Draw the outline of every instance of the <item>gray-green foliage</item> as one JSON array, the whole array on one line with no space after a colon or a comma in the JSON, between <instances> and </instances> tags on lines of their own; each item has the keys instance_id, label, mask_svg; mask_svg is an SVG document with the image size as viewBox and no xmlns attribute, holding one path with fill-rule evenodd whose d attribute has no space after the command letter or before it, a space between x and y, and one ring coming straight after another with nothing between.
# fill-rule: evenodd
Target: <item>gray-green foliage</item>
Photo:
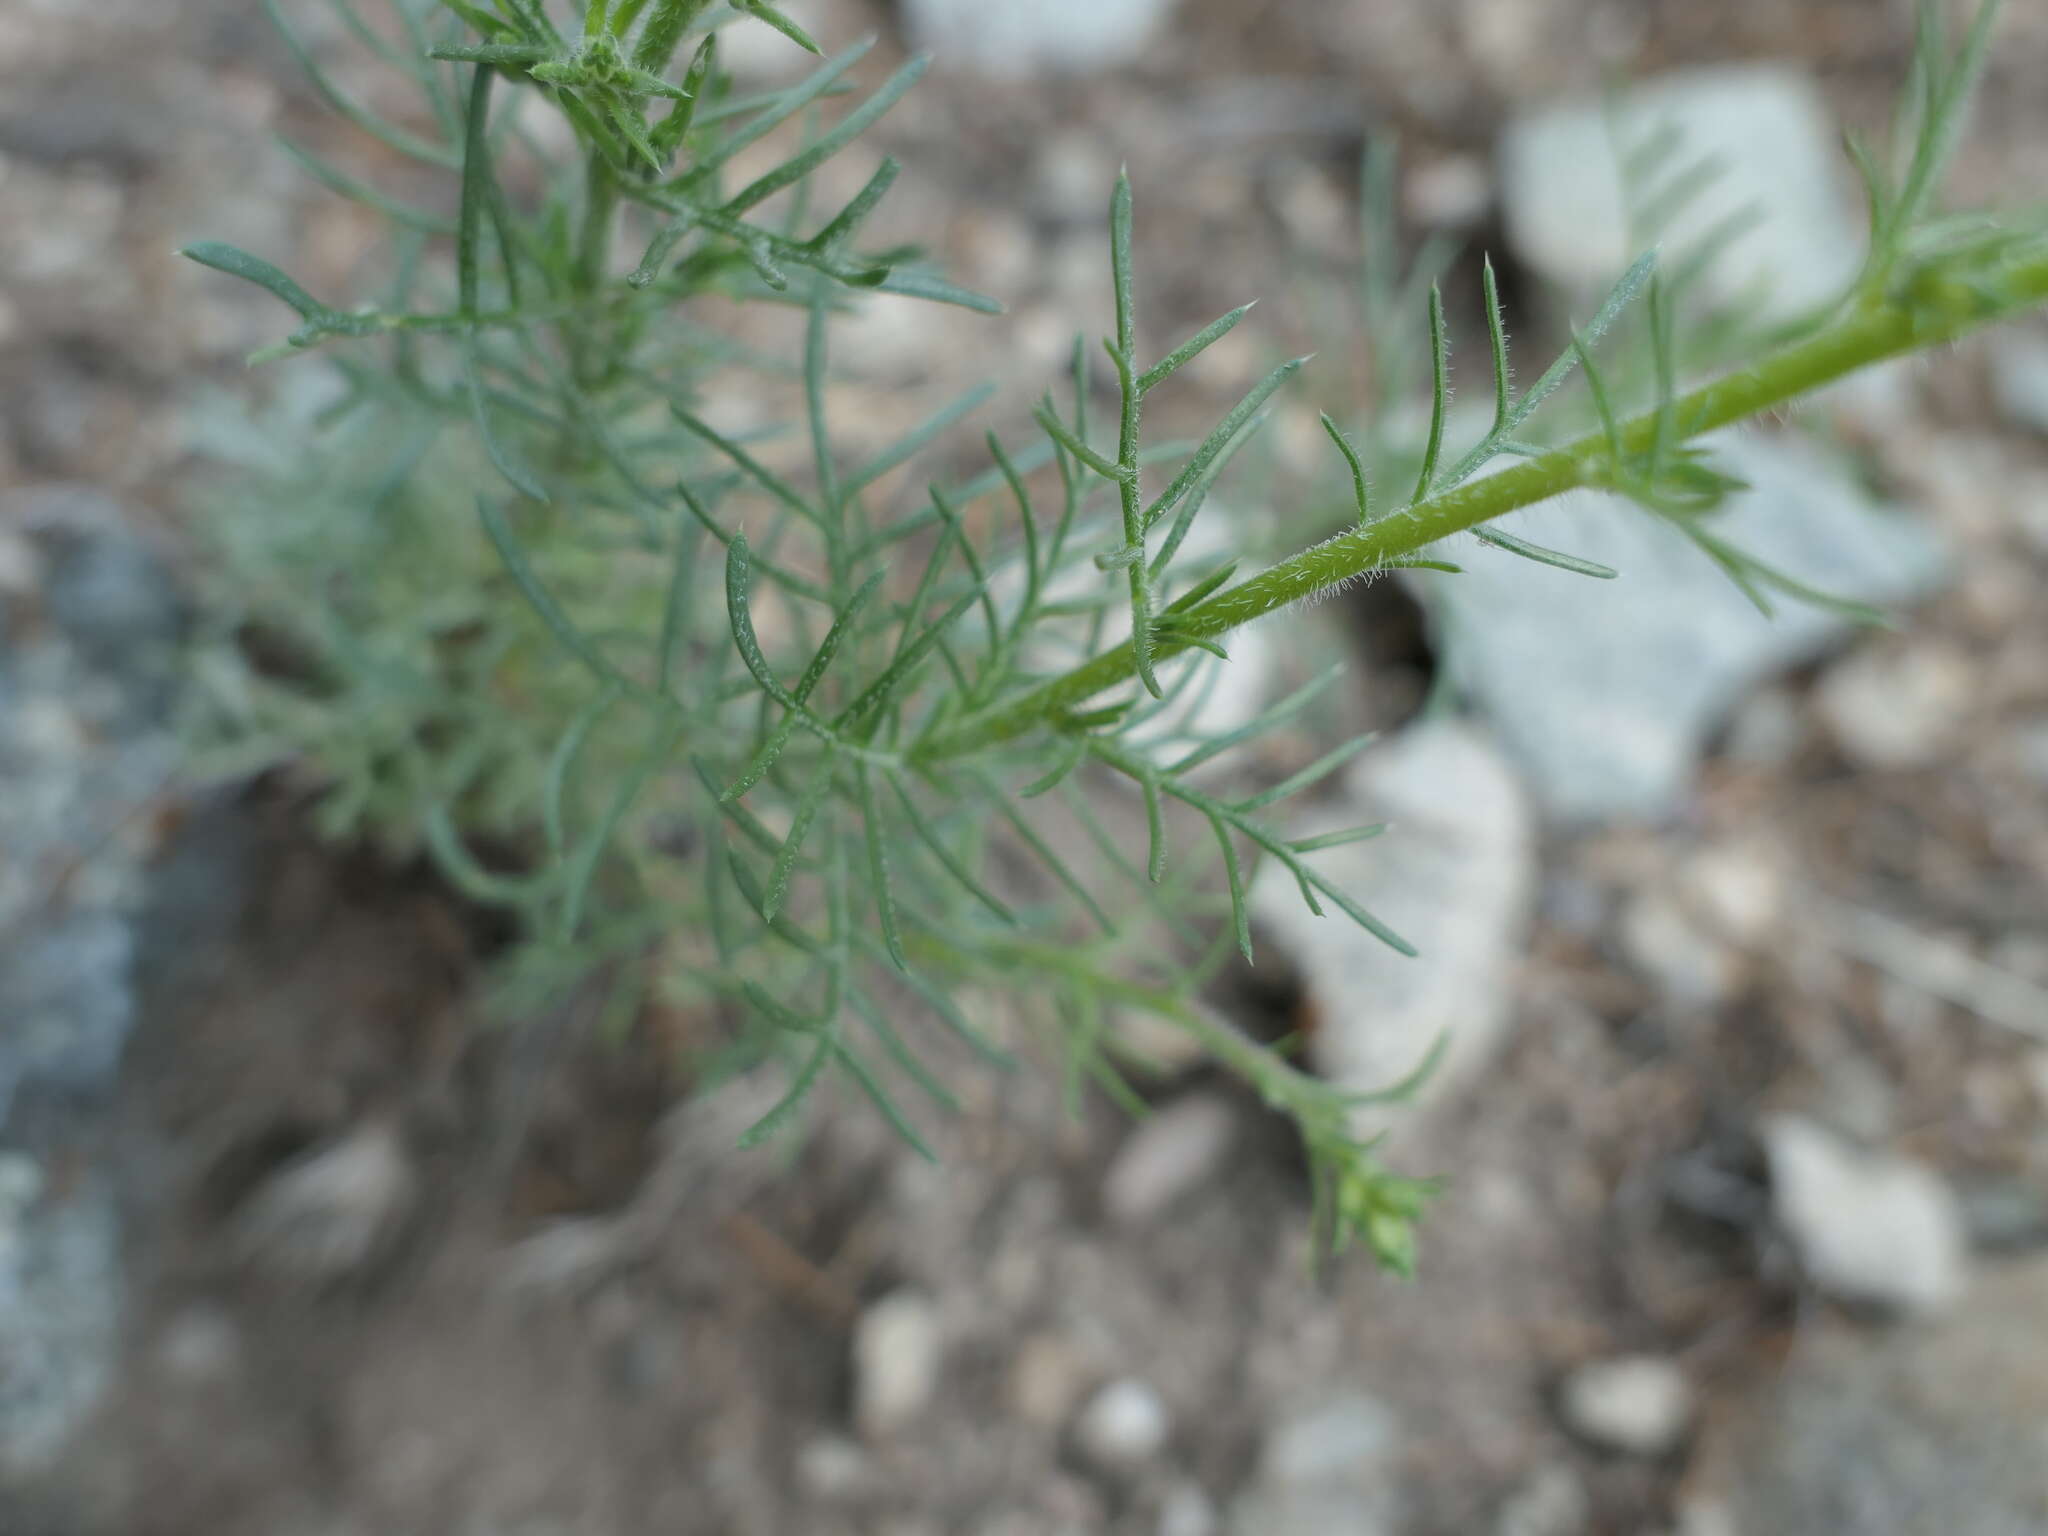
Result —
<instances>
[{"instance_id":1,"label":"gray-green foliage","mask_svg":"<svg viewBox=\"0 0 2048 1536\"><path fill-rule=\"evenodd\" d=\"M1747 367L1682 394L1697 361L1679 317L1694 265L1638 261L1558 360L1517 391L1490 267L1484 284L1494 419L1462 452L1446 439L1450 349L1441 296L1406 278L1373 276L1375 302L1426 296L1433 415L1407 498L1374 508L1365 460L1325 418L1357 505L1348 531L1260 574L1188 556L1205 498L1301 363L1273 369L1197 444L1147 444L1142 408L1179 368L1246 318L1236 309L1156 361L1138 352L1130 186L1113 189L1109 250L1116 300L1105 375L1078 342L1064 390L1039 405L1032 442L986 437L987 471L910 497L883 488L985 396L979 390L877 453L846 456L828 414L833 319L862 290L995 310L898 250L868 248L862 230L898 172L886 158L843 207L813 210L809 179L908 89L922 60L843 104L864 48L827 60L790 88L742 98L718 65L718 28L766 24L815 54L803 31L761 0L594 0L571 22L539 0L386 0L402 43L330 0L421 94L420 126L387 122L345 98L294 44L328 101L390 150L449 175L454 213L408 206L295 149L325 185L381 211L394 230L389 288L372 307L333 307L257 256L207 243L186 254L274 293L302 322L270 357L321 348L341 382L293 476L254 485L217 518L222 637L207 667L210 731L240 765L303 754L330 785L320 814L331 831L426 847L462 890L518 912L525 940L510 969L529 997L609 972L623 1013L644 976L713 1008L731 1029L726 1064L787 1057L789 1091L747 1140L782 1129L821 1082L847 1083L921 1149L920 1119L952 1103L924 1037L948 1031L1000 1066L964 995L1014 992L1061 1047L1071 1080L1125 1095L1112 1025L1119 1010L1148 1010L1182 1026L1301 1126L1328 1236L1406 1269L1429 1184L1390 1172L1349 1127L1359 1101L1214 1021L1195 999L1232 951L1252 952L1245 896L1252 860L1278 861L1310 907L1405 950L1401 937L1317 870L1317 850L1379 830L1292 840L1283 803L1347 761L1355 740L1280 783L1246 792L1201 771L1309 708L1327 677L1225 735L1192 727L1234 626L1391 565L1457 572L1429 546L1468 527L1497 549L1604 578L1608 569L1479 525L1576 484L1616 488L1683 531L1755 596L1820 597L1721 540L1712 513L1731 484L1687 440L1879 358L1937 343L2048 294L2039 227L1927 213L1991 14L1953 57L1925 37L1893 170L1864 152L1876 238L1857 291ZM711 298L799 307L805 467L715 427L710 406L756 363L700 320ZM1561 443L1536 418L1580 374L1598 429ZM561 115L578 158L552 162L517 102ZM773 133L784 157L742 183L740 154ZM1057 641L1091 659L1047 673ZM1089 403L1105 378L1117 407L1096 421ZM1638 361L1611 371L1595 359L1621 345Z\"/></svg>"}]
</instances>

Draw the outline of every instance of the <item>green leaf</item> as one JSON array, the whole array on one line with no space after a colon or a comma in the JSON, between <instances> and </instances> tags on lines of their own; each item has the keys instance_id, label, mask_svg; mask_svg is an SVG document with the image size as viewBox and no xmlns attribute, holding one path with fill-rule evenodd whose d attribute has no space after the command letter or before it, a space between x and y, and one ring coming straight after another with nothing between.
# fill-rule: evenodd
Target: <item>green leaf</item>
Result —
<instances>
[{"instance_id":1,"label":"green leaf","mask_svg":"<svg viewBox=\"0 0 2048 1536\"><path fill-rule=\"evenodd\" d=\"M1222 854L1225 866L1233 916L1234 930L1238 947L1247 964L1254 963L1248 906L1242 869L1228 826L1220 815L1212 814L1208 818Z\"/></svg>"},{"instance_id":2,"label":"green leaf","mask_svg":"<svg viewBox=\"0 0 2048 1536\"><path fill-rule=\"evenodd\" d=\"M798 25L766 0L731 0L734 8L761 20L810 53L819 56L822 52L817 43Z\"/></svg>"},{"instance_id":3,"label":"green leaf","mask_svg":"<svg viewBox=\"0 0 2048 1536\"><path fill-rule=\"evenodd\" d=\"M1019 920L1011 908L974 877L966 865L946 844L900 781L892 778L890 783L913 829L944 870L965 891L1006 924L1016 925Z\"/></svg>"},{"instance_id":4,"label":"green leaf","mask_svg":"<svg viewBox=\"0 0 2048 1536\"><path fill-rule=\"evenodd\" d=\"M1646 287L1657 266L1657 253L1650 250L1637 259L1612 288L1590 322L1577 335L1581 345L1566 349L1522 396L1512 411L1511 425L1517 427L1560 386L1567 381L1578 364L1583 352L1596 345L1629 305Z\"/></svg>"},{"instance_id":5,"label":"green leaf","mask_svg":"<svg viewBox=\"0 0 2048 1536\"><path fill-rule=\"evenodd\" d=\"M983 384L971 389L942 408L852 472L845 481L844 494L853 496L915 456L958 422L984 405L996 393L994 384Z\"/></svg>"},{"instance_id":6,"label":"green leaf","mask_svg":"<svg viewBox=\"0 0 2048 1536\"><path fill-rule=\"evenodd\" d=\"M834 1045L835 1053L862 1090L894 1130L911 1148L928 1161L936 1163L938 1158L885 1088L859 1056L842 1045Z\"/></svg>"},{"instance_id":7,"label":"green leaf","mask_svg":"<svg viewBox=\"0 0 2048 1536\"><path fill-rule=\"evenodd\" d=\"M561 646L603 682L624 691L644 697L646 690L628 679L572 621L543 584L498 507L486 497L477 498L478 513L487 534L518 589Z\"/></svg>"},{"instance_id":8,"label":"green leaf","mask_svg":"<svg viewBox=\"0 0 2048 1536\"><path fill-rule=\"evenodd\" d=\"M401 154L441 168L454 169L461 163L455 150L447 145L430 142L387 122L357 105L339 90L287 22L275 0L262 0L266 15L316 92L341 116Z\"/></svg>"},{"instance_id":9,"label":"green leaf","mask_svg":"<svg viewBox=\"0 0 2048 1536\"><path fill-rule=\"evenodd\" d=\"M845 637L886 575L878 570L867 581L837 616L791 696L792 705L774 732L735 781L722 792L720 800L734 800L745 794L768 772L787 745L799 723L806 718L803 707L831 665ZM746 624L751 634L750 615Z\"/></svg>"},{"instance_id":10,"label":"green leaf","mask_svg":"<svg viewBox=\"0 0 2048 1536\"><path fill-rule=\"evenodd\" d=\"M744 1150L758 1145L777 1134L792 1121L819 1082L824 1068L835 1052L830 1034L820 1032L815 1045L783 1097L765 1114L739 1137L738 1146Z\"/></svg>"},{"instance_id":11,"label":"green leaf","mask_svg":"<svg viewBox=\"0 0 2048 1536\"><path fill-rule=\"evenodd\" d=\"M1492 432L1498 436L1509 431L1512 406L1508 351L1504 320L1495 273L1489 256L1484 259L1482 274L1482 287L1494 367L1496 401Z\"/></svg>"},{"instance_id":12,"label":"green leaf","mask_svg":"<svg viewBox=\"0 0 2048 1536\"><path fill-rule=\"evenodd\" d=\"M804 842L831 788L836 760L836 749L828 747L825 757L801 792L795 810L790 831L776 858L761 906L763 918L772 922L787 898L789 885Z\"/></svg>"},{"instance_id":13,"label":"green leaf","mask_svg":"<svg viewBox=\"0 0 2048 1536\"><path fill-rule=\"evenodd\" d=\"M1235 810L1246 813L1272 805L1319 781L1347 762L1377 737L1377 732L1367 732L1354 737L1320 757L1304 768L1262 791L1235 803Z\"/></svg>"},{"instance_id":14,"label":"green leaf","mask_svg":"<svg viewBox=\"0 0 2048 1536\"><path fill-rule=\"evenodd\" d=\"M490 172L488 125L490 88L495 71L484 65L473 67L466 111L465 146L456 248L459 310L466 315L475 315L479 308L479 250L484 220L488 216Z\"/></svg>"},{"instance_id":15,"label":"green leaf","mask_svg":"<svg viewBox=\"0 0 2048 1536\"><path fill-rule=\"evenodd\" d=\"M202 265L256 284L287 304L306 320L317 321L333 314L279 268L237 247L220 242L205 241L183 248L180 254Z\"/></svg>"},{"instance_id":16,"label":"green leaf","mask_svg":"<svg viewBox=\"0 0 2048 1536\"><path fill-rule=\"evenodd\" d=\"M486 398L474 334L461 336L458 343L471 415L490 462L513 487L533 500L544 503L550 500L547 490L529 466L496 432Z\"/></svg>"},{"instance_id":17,"label":"green leaf","mask_svg":"<svg viewBox=\"0 0 2048 1536\"><path fill-rule=\"evenodd\" d=\"M1448 336L1440 287L1432 284L1429 299L1429 330L1432 373L1432 398L1430 427L1415 490L1410 498L1411 504L1423 500L1430 492L1435 475L1441 450L1448 403Z\"/></svg>"},{"instance_id":18,"label":"green leaf","mask_svg":"<svg viewBox=\"0 0 2048 1536\"><path fill-rule=\"evenodd\" d=\"M829 132L797 154L755 180L721 205L721 212L734 217L798 181L839 152L889 110L924 72L929 62L926 56L917 56L905 63L867 99Z\"/></svg>"},{"instance_id":19,"label":"green leaf","mask_svg":"<svg viewBox=\"0 0 2048 1536\"><path fill-rule=\"evenodd\" d=\"M857 761L854 765L872 892L888 956L899 971L909 970L904 950L895 898L887 835L868 765Z\"/></svg>"},{"instance_id":20,"label":"green leaf","mask_svg":"<svg viewBox=\"0 0 2048 1536\"><path fill-rule=\"evenodd\" d=\"M1620 573L1609 566L1546 548L1493 527L1480 527L1473 530L1474 535L1485 544L1536 562L1597 579L1615 579Z\"/></svg>"},{"instance_id":21,"label":"green leaf","mask_svg":"<svg viewBox=\"0 0 2048 1536\"><path fill-rule=\"evenodd\" d=\"M1189 491L1223 452L1232 439L1252 418L1267 399L1311 359L1305 356L1282 363L1270 372L1242 398L1210 433L1166 490L1144 511L1143 524L1148 530Z\"/></svg>"},{"instance_id":22,"label":"green leaf","mask_svg":"<svg viewBox=\"0 0 2048 1536\"><path fill-rule=\"evenodd\" d=\"M1200 331L1139 377L1137 382L1140 393L1147 393L1232 330L1258 302L1253 300L1231 311Z\"/></svg>"},{"instance_id":23,"label":"green leaf","mask_svg":"<svg viewBox=\"0 0 2048 1536\"><path fill-rule=\"evenodd\" d=\"M456 227L446 216L403 203L281 137L276 142L292 160L316 180L341 196L370 208L400 224L430 234L448 234Z\"/></svg>"},{"instance_id":24,"label":"green leaf","mask_svg":"<svg viewBox=\"0 0 2048 1536\"><path fill-rule=\"evenodd\" d=\"M1371 521L1369 491L1363 464L1356 450L1339 429L1328 413L1320 413L1319 420L1327 436L1335 443L1346 462L1351 474L1358 525L1362 526Z\"/></svg>"}]
</instances>

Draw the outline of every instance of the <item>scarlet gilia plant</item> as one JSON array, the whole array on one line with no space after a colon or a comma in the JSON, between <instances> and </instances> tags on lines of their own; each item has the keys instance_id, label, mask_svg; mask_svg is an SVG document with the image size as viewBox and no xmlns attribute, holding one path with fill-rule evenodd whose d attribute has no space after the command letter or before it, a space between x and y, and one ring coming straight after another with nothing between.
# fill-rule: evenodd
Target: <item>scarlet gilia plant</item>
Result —
<instances>
[{"instance_id":1,"label":"scarlet gilia plant","mask_svg":"<svg viewBox=\"0 0 2048 1536\"><path fill-rule=\"evenodd\" d=\"M851 1084L921 1151L914 1097L950 1107L929 1034L950 1031L995 1065L1008 1060L961 999L1006 992L1059 1047L1071 1079L1124 1095L1114 1017L1138 1009L1182 1028L1298 1125L1316 1178L1323 1236L1405 1271L1431 1183L1392 1172L1352 1129L1359 1100L1198 1007L1198 994L1233 953L1253 954L1246 891L1254 860L1283 865L1311 908L1405 952L1406 941L1319 869L1318 851L1380 829L1291 837L1286 803L1346 762L1357 740L1277 783L1234 786L1225 759L1309 708L1328 676L1239 726L1205 729L1201 700L1240 626L1379 570L1417 568L1458 579L1443 542L1468 531L1487 549L1605 578L1614 572L1488 525L1579 486L1619 492L1690 540L1756 600L1833 601L1729 543L1714 516L1733 484L1695 440L1879 361L1943 344L2048 298L2048 243L2040 221L1939 213L1934 202L1994 20L1988 3L1953 51L1927 13L1891 159L1852 145L1869 196L1871 250L1851 292L1707 377L1683 319L1702 260L1639 260L1557 359L1517 390L1490 266L1482 290L1493 415L1474 443L1450 441L1450 344L1440 294L1427 293L1430 426L1402 495L1373 502L1362 454L1325 418L1356 517L1343 532L1261 571L1190 538L1215 483L1303 362L1270 371L1198 443L1148 444L1145 405L1247 315L1235 309L1157 360L1138 352L1131 187L1119 178L1108 207L1115 309L1102 363L1078 342L1062 395L1044 398L1031 442L986 437L987 472L908 501L877 489L983 401L976 391L869 457L844 453L827 410L833 322L865 291L997 311L899 249L871 249L862 231L899 171L887 158L843 207L814 210L810 177L895 104L925 67L916 59L840 111L865 46L825 61L788 89L743 96L719 65L721 28L767 25L814 54L812 39L765 0L593 0L570 22L540 0L388 0L391 26L332 0L358 41L418 87L426 130L373 116L293 45L320 92L364 134L450 179L449 208L408 204L296 149L312 174L390 221L390 282L374 305L333 307L258 256L210 242L184 254L273 293L301 322L265 359L320 352L338 382L288 468L245 480L210 522L219 557L204 709L218 766L306 761L325 782L325 829L428 850L462 891L516 912L523 939L509 971L527 999L605 978L622 1019L649 978L724 1022L727 1048L708 1071L786 1062L788 1092L743 1140L778 1133L827 1080ZM808 470L780 473L706 408L758 362L704 321L707 299L797 306L808 318L800 375ZM772 169L740 182L740 154L774 133L789 151ZM1092 420L1090 395L1106 377L1117 408Z\"/></svg>"}]
</instances>

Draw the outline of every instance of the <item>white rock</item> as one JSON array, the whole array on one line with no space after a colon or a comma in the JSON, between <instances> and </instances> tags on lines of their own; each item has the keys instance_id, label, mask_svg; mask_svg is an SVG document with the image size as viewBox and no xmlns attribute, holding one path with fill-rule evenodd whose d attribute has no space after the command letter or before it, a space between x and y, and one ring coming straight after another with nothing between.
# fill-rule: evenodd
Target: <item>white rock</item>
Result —
<instances>
[{"instance_id":1,"label":"white rock","mask_svg":"<svg viewBox=\"0 0 2048 1536\"><path fill-rule=\"evenodd\" d=\"M1940 1310L1957 1300L1966 1280L1966 1227L1960 1207L1949 1187L1929 1169L1909 1160L1859 1151L1819 1126L1795 1116L1779 1116L1763 1127L1777 1220L1801 1258L1807 1276L1822 1291L1837 1298L1919 1313Z\"/></svg>"},{"instance_id":2,"label":"white rock","mask_svg":"<svg viewBox=\"0 0 2048 1536\"><path fill-rule=\"evenodd\" d=\"M936 1304L922 1292L902 1288L867 1307L856 1325L853 1341L855 1416L858 1427L869 1436L887 1436L917 1418L928 1407L937 1387L943 1351L942 1331Z\"/></svg>"},{"instance_id":3,"label":"white rock","mask_svg":"<svg viewBox=\"0 0 2048 1536\"><path fill-rule=\"evenodd\" d=\"M1409 1107L1360 1109L1361 1135L1412 1121L1414 1105L1439 1101L1479 1069L1497 1049L1509 1020L1510 982L1532 898L1534 867L1532 818L1516 778L1483 732L1459 721L1439 720L1412 727L1361 757L1346 780L1347 805L1289 829L1299 837L1380 820L1394 824L1384 836L1311 855L1315 868L1420 950L1419 958L1404 957L1359 928L1327 902L1322 918L1309 913L1292 876L1274 862L1261 866L1250 897L1261 932L1300 971L1315 1020L1311 1044L1317 1069L1340 1085L1367 1090L1387 1088L1410 1075L1442 1040L1446 1053Z\"/></svg>"},{"instance_id":4,"label":"white rock","mask_svg":"<svg viewBox=\"0 0 2048 1536\"><path fill-rule=\"evenodd\" d=\"M1226 1156L1238 1131L1238 1116L1230 1101L1218 1094L1200 1093L1186 1096L1139 1123L1127 1137L1104 1175L1103 1209L1114 1222L1135 1223L1154 1218L1211 1178Z\"/></svg>"},{"instance_id":5,"label":"white rock","mask_svg":"<svg viewBox=\"0 0 2048 1536\"><path fill-rule=\"evenodd\" d=\"M1599 1447L1640 1456L1660 1456L1676 1448L1692 1422L1695 1401L1689 1381L1675 1363L1657 1356L1636 1355L1595 1362L1579 1367L1565 1380L1560 1400L1562 1415L1573 1432Z\"/></svg>"},{"instance_id":6,"label":"white rock","mask_svg":"<svg viewBox=\"0 0 2048 1536\"><path fill-rule=\"evenodd\" d=\"M956 63L993 77L1016 79L1038 74L1084 72L1115 67L1139 56L1164 23L1176 0L902 0L903 21L915 47L930 49L942 64Z\"/></svg>"},{"instance_id":7,"label":"white rock","mask_svg":"<svg viewBox=\"0 0 2048 1536\"><path fill-rule=\"evenodd\" d=\"M1845 755L1859 767L1880 771L1908 770L1930 766L1955 749L1958 728L1966 718L1977 692L1975 668L1957 648L1935 642L1901 648L1861 648L1828 669L1816 692L1816 706Z\"/></svg>"},{"instance_id":8,"label":"white rock","mask_svg":"<svg viewBox=\"0 0 2048 1536\"><path fill-rule=\"evenodd\" d=\"M1445 632L1452 679L1490 718L1546 811L1567 821L1666 816L1682 803L1705 741L1746 689L1779 671L1811 659L1847 629L1846 621L1786 600L1766 619L1690 541L1631 503L1603 494L1581 491L1501 520L1505 531L1612 566L1620 579L1599 582L1459 540L1445 548L1466 574L1414 584ZM1787 573L1846 596L1893 604L1931 591L1944 564L1933 536L1877 503L1843 465L1811 442L1792 435L1743 430L1717 434L1707 441L1717 461L1753 488L1730 499L1715 520L1717 534Z\"/></svg>"},{"instance_id":9,"label":"white rock","mask_svg":"<svg viewBox=\"0 0 2048 1536\"><path fill-rule=\"evenodd\" d=\"M1078 1447L1101 1467L1117 1468L1148 1460L1164 1447L1171 1425L1166 1406L1154 1387L1134 1378L1123 1378L1105 1385L1091 1398L1076 1422L1075 1435Z\"/></svg>"},{"instance_id":10,"label":"white rock","mask_svg":"<svg viewBox=\"0 0 2048 1536\"><path fill-rule=\"evenodd\" d=\"M1676 258L1720 222L1753 205L1758 223L1707 266L1705 285L1721 300L1741 300L1762 319L1789 319L1839 296L1857 272L1864 243L1855 205L1847 192L1837 134L1820 93L1804 75L1781 66L1707 68L1654 80L1626 93L1616 117L1599 100L1565 104L1516 119L1504 131L1499 148L1506 228L1514 248L1536 271L1576 296L1611 282L1638 254L1619 171L1622 152L1672 128L1683 138L1670 170L1713 156L1723 172L1680 209L1657 237L1668 258Z\"/></svg>"},{"instance_id":11,"label":"white rock","mask_svg":"<svg viewBox=\"0 0 2048 1536\"><path fill-rule=\"evenodd\" d=\"M368 1121L345 1138L286 1165L259 1188L236 1218L236 1243L245 1256L275 1271L310 1280L337 1279L378 1258L412 1210L417 1194L417 1179L401 1139L391 1125Z\"/></svg>"}]
</instances>

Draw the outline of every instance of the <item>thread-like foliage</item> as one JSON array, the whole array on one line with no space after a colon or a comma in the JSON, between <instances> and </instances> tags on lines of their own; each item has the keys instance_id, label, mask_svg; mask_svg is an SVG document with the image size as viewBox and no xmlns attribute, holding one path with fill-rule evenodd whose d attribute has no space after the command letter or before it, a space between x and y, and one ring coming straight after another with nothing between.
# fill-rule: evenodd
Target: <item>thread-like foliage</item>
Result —
<instances>
[{"instance_id":1,"label":"thread-like foliage","mask_svg":"<svg viewBox=\"0 0 2048 1536\"><path fill-rule=\"evenodd\" d=\"M1277 608L1393 566L1457 575L1429 546L1465 528L1501 552L1605 579L1612 570L1483 525L1576 485L1616 489L1681 531L1755 598L1826 599L1726 542L1711 515L1733 485L1689 440L1881 358L1939 342L2048 296L2048 252L2038 227L1929 216L1988 29L1988 6L1957 54L1924 36L1895 172L1860 154L1871 189L1873 252L1855 291L1773 353L1688 391L1687 269L1638 260L1557 358L1518 390L1492 266L1482 276L1493 416L1475 443L1452 443L1453 344L1431 254L1404 275L1375 258L1368 303L1421 305L1430 414L1406 501L1375 506L1367 454L1325 416L1356 505L1347 531L1262 573L1191 553L1211 490L1306 359L1267 372L1197 443L1149 443L1144 405L1249 312L1237 307L1149 364L1141 354L1133 189L1120 175L1109 198L1111 423L1090 422L1096 375L1080 342L1064 390L1041 401L1030 446L985 437L991 467L963 484L899 487L902 472L988 398L977 389L864 459L845 456L831 418L833 318L869 292L994 310L899 250L864 250L860 234L899 171L884 159L847 203L818 217L811 176L893 106L924 67L917 59L842 107L865 47L825 59L791 87L741 98L717 63L721 27L764 24L813 54L816 42L766 0L592 0L571 18L536 0L387 0L417 49L389 56L420 88L421 124L391 124L341 95L312 53L293 45L325 96L365 134L451 177L450 210L400 204L338 165L314 173L393 224L390 290L368 307L330 306L260 257L211 243L186 254L275 295L300 323L266 359L323 348L342 380L310 468L290 490L221 517L224 641L206 670L214 730L241 765L303 754L327 778L326 825L427 847L462 890L518 912L527 938L510 975L554 994L607 974L627 1000L646 977L728 1021L734 1062L786 1057L787 1091L744 1140L785 1129L825 1083L844 1083L922 1151L921 1121L953 1103L932 1063L939 1036L1007 1062L963 998L997 988L1030 998L1069 1078L1128 1099L1114 1018L1134 1009L1177 1023L1301 1126L1326 1237L1407 1269L1430 1184L1392 1173L1351 1129L1360 1100L1214 1021L1200 993L1233 953L1255 958L1247 893L1256 861L1285 868L1308 906L1407 954L1407 941L1322 872L1316 855L1381 828L1291 837L1287 809L1368 745L1361 737L1267 786L1232 775L1235 757L1309 710L1328 676L1239 725L1202 724L1231 630ZM754 434L719 423L732 375L762 365L700 320L710 296L801 307L800 431ZM566 119L579 159L554 164L505 103L526 96ZM1576 378L1595 430L1559 442L1536 419ZM1657 208L1689 179L1654 142L1633 163ZM774 166L734 185L732 166L764 139L783 149ZM1369 160L1367 205L1388 201L1390 160Z\"/></svg>"}]
</instances>

